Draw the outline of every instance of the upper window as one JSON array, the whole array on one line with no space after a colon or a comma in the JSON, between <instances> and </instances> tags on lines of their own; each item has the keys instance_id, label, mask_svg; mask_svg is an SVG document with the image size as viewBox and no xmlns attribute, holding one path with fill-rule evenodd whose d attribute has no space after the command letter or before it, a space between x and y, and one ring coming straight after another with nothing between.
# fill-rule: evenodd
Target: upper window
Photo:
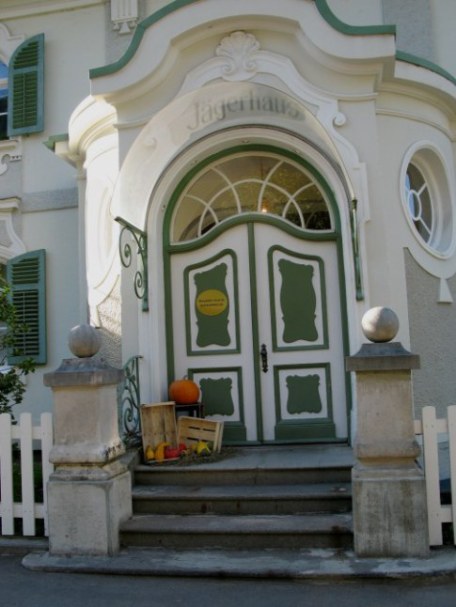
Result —
<instances>
[{"instance_id":1,"label":"upper window","mask_svg":"<svg viewBox=\"0 0 456 607\"><path fill-rule=\"evenodd\" d=\"M9 66L9 82L8 135L12 136L43 131L44 125L43 106L44 84L44 34L40 34L27 40L20 46L16 50L11 58Z\"/></svg>"},{"instance_id":2,"label":"upper window","mask_svg":"<svg viewBox=\"0 0 456 607\"><path fill-rule=\"evenodd\" d=\"M320 188L311 174L300 164L277 154L265 152L239 154L218 160L207 166L192 179L182 192L174 213L171 233L173 242L181 242L198 238L229 217L246 213L265 213L275 215L303 229L313 231L332 230L332 223L328 205Z\"/></svg>"},{"instance_id":3,"label":"upper window","mask_svg":"<svg viewBox=\"0 0 456 607\"><path fill-rule=\"evenodd\" d=\"M426 243L430 241L433 231L434 218L429 188L423 175L415 165L410 164L406 174L406 181L405 186L408 210L417 232Z\"/></svg>"},{"instance_id":4,"label":"upper window","mask_svg":"<svg viewBox=\"0 0 456 607\"><path fill-rule=\"evenodd\" d=\"M0 60L0 140L24 134L40 132L44 129L44 110L43 106L44 96L44 34L40 34L27 40L18 47L11 56L8 65Z\"/></svg>"},{"instance_id":5,"label":"upper window","mask_svg":"<svg viewBox=\"0 0 456 607\"><path fill-rule=\"evenodd\" d=\"M452 242L453 222L451 199L446 172L438 155L432 149L421 149L414 153L409 162L405 171L403 191L407 217L414 233L422 243L434 251L444 254L448 251Z\"/></svg>"}]
</instances>

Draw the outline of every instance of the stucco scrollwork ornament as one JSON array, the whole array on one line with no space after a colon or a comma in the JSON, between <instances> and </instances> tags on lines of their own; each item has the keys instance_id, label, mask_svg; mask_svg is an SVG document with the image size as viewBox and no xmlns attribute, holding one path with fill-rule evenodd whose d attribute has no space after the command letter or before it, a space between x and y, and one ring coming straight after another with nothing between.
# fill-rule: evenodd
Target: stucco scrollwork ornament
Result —
<instances>
[{"instance_id":1,"label":"stucco scrollwork ornament","mask_svg":"<svg viewBox=\"0 0 456 607\"><path fill-rule=\"evenodd\" d=\"M10 155L6 152L4 153L0 153L0 175L3 175L8 169L8 162L10 159Z\"/></svg>"},{"instance_id":2,"label":"stucco scrollwork ornament","mask_svg":"<svg viewBox=\"0 0 456 607\"><path fill-rule=\"evenodd\" d=\"M334 115L333 122L334 126L339 127L343 126L346 124L347 120L346 116L342 112L338 112Z\"/></svg>"},{"instance_id":3,"label":"stucco scrollwork ornament","mask_svg":"<svg viewBox=\"0 0 456 607\"><path fill-rule=\"evenodd\" d=\"M260 48L258 40L252 35L241 31L237 31L228 36L223 39L216 49L216 56L226 58L226 63L222 71L224 79L230 81L240 81L252 78L256 73L258 69L255 55Z\"/></svg>"},{"instance_id":4,"label":"stucco scrollwork ornament","mask_svg":"<svg viewBox=\"0 0 456 607\"><path fill-rule=\"evenodd\" d=\"M111 0L111 18L113 25L113 29L118 31L121 34L129 34L135 28L138 21L138 0Z\"/></svg>"},{"instance_id":5,"label":"stucco scrollwork ornament","mask_svg":"<svg viewBox=\"0 0 456 607\"><path fill-rule=\"evenodd\" d=\"M0 142L0 176L4 174L8 169L10 163L18 161L22 159L22 152L20 140L12 139L7 139Z\"/></svg>"}]
</instances>

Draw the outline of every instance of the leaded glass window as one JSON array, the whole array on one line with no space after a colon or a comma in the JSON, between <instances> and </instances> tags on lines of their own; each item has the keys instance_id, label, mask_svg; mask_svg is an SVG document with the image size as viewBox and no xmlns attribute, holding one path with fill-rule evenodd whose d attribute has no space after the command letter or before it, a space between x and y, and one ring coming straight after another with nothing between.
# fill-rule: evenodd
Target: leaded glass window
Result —
<instances>
[{"instance_id":1,"label":"leaded glass window","mask_svg":"<svg viewBox=\"0 0 456 607\"><path fill-rule=\"evenodd\" d=\"M261 152L239 154L219 160L207 166L192 179L182 193L175 210L172 223L171 238L173 242L182 242L198 238L228 218L247 213L272 214L304 230L311 231L329 231L333 229L330 211L322 191L311 174L304 169L299 163L274 153Z\"/></svg>"}]
</instances>

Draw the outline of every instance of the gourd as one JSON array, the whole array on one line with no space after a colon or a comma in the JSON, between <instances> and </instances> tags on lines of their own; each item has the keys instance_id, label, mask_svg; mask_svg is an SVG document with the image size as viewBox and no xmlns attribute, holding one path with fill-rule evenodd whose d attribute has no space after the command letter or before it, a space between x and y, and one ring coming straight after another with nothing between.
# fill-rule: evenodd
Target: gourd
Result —
<instances>
[{"instance_id":1,"label":"gourd","mask_svg":"<svg viewBox=\"0 0 456 607\"><path fill-rule=\"evenodd\" d=\"M200 392L198 385L194 381L185 377L174 381L169 385L169 396L172 401L179 405L198 403Z\"/></svg>"}]
</instances>

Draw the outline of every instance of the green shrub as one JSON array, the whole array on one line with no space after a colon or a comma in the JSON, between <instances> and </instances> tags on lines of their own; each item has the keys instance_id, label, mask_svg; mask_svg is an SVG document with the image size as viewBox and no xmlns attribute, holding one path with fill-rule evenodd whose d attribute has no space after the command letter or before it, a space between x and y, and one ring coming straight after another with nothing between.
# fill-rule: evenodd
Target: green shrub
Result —
<instances>
[{"instance_id":1,"label":"green shrub","mask_svg":"<svg viewBox=\"0 0 456 607\"><path fill-rule=\"evenodd\" d=\"M9 286L4 279L0 277L0 367L4 368L0 372L0 413L12 413L13 406L22 402L25 388L22 378L35 370L34 361L30 358L26 358L11 367L7 366L8 360L8 356L16 356L20 355L17 344L20 343L20 339L27 330L27 326L20 322L15 306L12 304L10 296L11 291Z\"/></svg>"}]
</instances>

